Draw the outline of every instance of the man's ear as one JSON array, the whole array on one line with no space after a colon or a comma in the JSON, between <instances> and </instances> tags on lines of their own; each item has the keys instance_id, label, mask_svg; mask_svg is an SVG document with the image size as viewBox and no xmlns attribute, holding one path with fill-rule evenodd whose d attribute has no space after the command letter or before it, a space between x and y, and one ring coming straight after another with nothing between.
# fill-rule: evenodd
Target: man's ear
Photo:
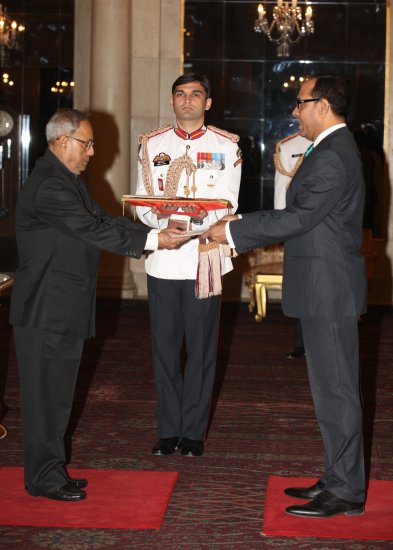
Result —
<instances>
[{"instance_id":1,"label":"man's ear","mask_svg":"<svg viewBox=\"0 0 393 550\"><path fill-rule=\"evenodd\" d=\"M330 106L330 104L327 99L323 98L320 101L321 109L321 113L326 114L328 113Z\"/></svg>"},{"instance_id":2,"label":"man's ear","mask_svg":"<svg viewBox=\"0 0 393 550\"><path fill-rule=\"evenodd\" d=\"M213 99L209 98L206 100L206 104L205 111L210 110L212 104L212 100Z\"/></svg>"},{"instance_id":3,"label":"man's ear","mask_svg":"<svg viewBox=\"0 0 393 550\"><path fill-rule=\"evenodd\" d=\"M63 149L67 147L67 141L68 143L67 136L61 136L55 140L59 142L59 146Z\"/></svg>"}]
</instances>

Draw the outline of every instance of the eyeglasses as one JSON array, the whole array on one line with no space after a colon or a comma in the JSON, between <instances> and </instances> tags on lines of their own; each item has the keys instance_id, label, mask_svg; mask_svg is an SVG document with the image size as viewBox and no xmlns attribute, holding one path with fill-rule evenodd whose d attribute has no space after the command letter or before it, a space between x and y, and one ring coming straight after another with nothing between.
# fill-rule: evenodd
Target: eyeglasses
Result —
<instances>
[{"instance_id":1,"label":"eyeglasses","mask_svg":"<svg viewBox=\"0 0 393 550\"><path fill-rule=\"evenodd\" d=\"M73 136L68 135L64 137L70 138L83 144L83 145L87 151L91 149L94 145L94 140L90 139L88 140L84 140L77 138ZM59 139L58 137L57 139Z\"/></svg>"},{"instance_id":2,"label":"eyeglasses","mask_svg":"<svg viewBox=\"0 0 393 550\"><path fill-rule=\"evenodd\" d=\"M296 101L297 108L300 109L300 106L304 104L304 103L313 102L319 101L321 98L315 98L303 99L297 98Z\"/></svg>"}]
</instances>

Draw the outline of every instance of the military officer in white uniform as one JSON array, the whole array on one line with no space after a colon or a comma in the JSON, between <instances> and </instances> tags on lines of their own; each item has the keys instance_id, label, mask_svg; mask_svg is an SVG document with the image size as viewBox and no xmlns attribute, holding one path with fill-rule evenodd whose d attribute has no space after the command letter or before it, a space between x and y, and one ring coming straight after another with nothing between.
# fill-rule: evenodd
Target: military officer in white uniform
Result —
<instances>
[{"instance_id":1,"label":"military officer in white uniform","mask_svg":"<svg viewBox=\"0 0 393 550\"><path fill-rule=\"evenodd\" d=\"M303 159L304 153L311 144L311 141L297 133L295 133L279 141L276 146L274 157L275 170L274 191L274 209L284 209L286 205L286 193L291 180L295 174Z\"/></svg>"},{"instance_id":2,"label":"military officer in white uniform","mask_svg":"<svg viewBox=\"0 0 393 550\"><path fill-rule=\"evenodd\" d=\"M179 448L184 456L201 456L203 451L215 373L218 332L221 299L220 289L209 292L207 298L196 297L196 287L201 284L197 275L201 249L199 239L195 238L174 251L155 251L146 257L146 266L152 339L153 366L157 393L158 441L151 452L157 455L169 455ZM239 136L204 124L205 111L211 108L210 83L204 75L188 73L179 77L172 86L171 104L176 118L176 124L157 129L140 136L137 195L195 198L226 199L231 203L230 213L237 210L241 171L241 154L237 144ZM136 212L141 221L152 228L176 227L192 230L205 229L228 213L228 209L191 211L192 215L184 215L184 210L190 212L190 207L183 207L171 215L154 207L139 206ZM221 246L211 252L217 254L214 270L218 270L218 287L222 276L233 268L231 261ZM181 353L184 335L187 358L183 376L181 362Z\"/></svg>"},{"instance_id":3,"label":"military officer in white uniform","mask_svg":"<svg viewBox=\"0 0 393 550\"><path fill-rule=\"evenodd\" d=\"M286 205L286 193L292 179L303 160L304 154L312 142L298 133L296 133L284 138L277 143L274 158L275 170L274 193L274 209L284 209ZM300 321L295 319L295 346L293 350L286 354L286 357L290 359L297 359L305 355L303 338Z\"/></svg>"}]
</instances>

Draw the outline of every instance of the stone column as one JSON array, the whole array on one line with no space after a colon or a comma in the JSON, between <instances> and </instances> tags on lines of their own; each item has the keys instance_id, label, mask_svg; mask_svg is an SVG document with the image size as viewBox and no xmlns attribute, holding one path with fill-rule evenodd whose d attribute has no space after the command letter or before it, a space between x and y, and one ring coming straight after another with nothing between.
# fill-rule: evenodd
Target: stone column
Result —
<instances>
[{"instance_id":1,"label":"stone column","mask_svg":"<svg viewBox=\"0 0 393 550\"><path fill-rule=\"evenodd\" d=\"M75 0L75 39L74 78L76 85L74 96L74 107L94 113L92 118L95 134L95 156L90 164L87 179L93 197L112 214L120 213L120 196L135 192L137 167L137 134L174 120L169 104L171 82L182 72L182 0L79 0ZM99 294L127 297L146 297L146 279L143 260L127 260L103 253L99 282Z\"/></svg>"},{"instance_id":2,"label":"stone column","mask_svg":"<svg viewBox=\"0 0 393 550\"><path fill-rule=\"evenodd\" d=\"M131 139L131 182L130 193L135 193L137 169L138 134L145 132L174 121L173 111L170 106L171 86L173 82L183 71L182 67L183 27L183 0L132 0L132 80ZM142 297L147 295L145 270L143 261L131 260L131 268L133 272L136 286L136 295Z\"/></svg>"},{"instance_id":3,"label":"stone column","mask_svg":"<svg viewBox=\"0 0 393 550\"><path fill-rule=\"evenodd\" d=\"M122 215L121 196L129 193L130 141L129 125L131 100L130 85L130 16L131 0L118 0L110 2L106 0L93 0L91 19L91 65L90 88L90 107L95 136L95 157L89 168L89 186L94 199L111 214ZM133 296L134 286L132 274L129 268L129 261L124 257L102 252L98 286L100 295L129 297Z\"/></svg>"}]
</instances>

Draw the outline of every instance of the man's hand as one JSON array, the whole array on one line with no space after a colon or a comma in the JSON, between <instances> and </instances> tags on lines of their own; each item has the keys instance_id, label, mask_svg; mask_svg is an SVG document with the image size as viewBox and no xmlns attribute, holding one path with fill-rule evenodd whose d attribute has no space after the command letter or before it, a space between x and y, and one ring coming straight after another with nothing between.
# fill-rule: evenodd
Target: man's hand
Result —
<instances>
[{"instance_id":1,"label":"man's hand","mask_svg":"<svg viewBox=\"0 0 393 550\"><path fill-rule=\"evenodd\" d=\"M228 222L238 220L239 218L239 216L235 214L231 214L233 215L227 215L221 218L220 221Z\"/></svg>"},{"instance_id":2,"label":"man's hand","mask_svg":"<svg viewBox=\"0 0 393 550\"><path fill-rule=\"evenodd\" d=\"M188 223L186 220L170 219L169 219L167 228L170 229L177 228L175 229L183 230L187 230Z\"/></svg>"},{"instance_id":3,"label":"man's hand","mask_svg":"<svg viewBox=\"0 0 393 550\"><path fill-rule=\"evenodd\" d=\"M226 237L225 231L226 223L232 221L238 220L240 218L234 214L232 215L227 215L220 219L220 221L210 226L209 230L202 234L200 238L208 238L209 240L218 242L220 244L228 244Z\"/></svg>"},{"instance_id":4,"label":"man's hand","mask_svg":"<svg viewBox=\"0 0 393 550\"><path fill-rule=\"evenodd\" d=\"M180 230L175 228L168 229L162 230L158 233L158 249L167 249L171 250L172 249L179 248L184 242L188 241L192 237L184 235L184 232Z\"/></svg>"},{"instance_id":5,"label":"man's hand","mask_svg":"<svg viewBox=\"0 0 393 550\"><path fill-rule=\"evenodd\" d=\"M174 205L166 204L162 204L160 207L160 211L157 207L153 206L151 210L157 217L159 219L169 218L173 212L174 208L175 210L179 209L173 206ZM164 212L169 210L169 213Z\"/></svg>"},{"instance_id":6,"label":"man's hand","mask_svg":"<svg viewBox=\"0 0 393 550\"><path fill-rule=\"evenodd\" d=\"M193 219L200 220L202 221L207 215L207 211L203 209L199 209L198 207L191 204L192 205L186 205L182 206L182 210L188 214L192 216Z\"/></svg>"},{"instance_id":7,"label":"man's hand","mask_svg":"<svg viewBox=\"0 0 393 550\"><path fill-rule=\"evenodd\" d=\"M225 231L226 221L221 221L210 226L209 230L202 234L200 238L207 238L212 241L218 242L220 244L228 244L226 237Z\"/></svg>"}]
</instances>

